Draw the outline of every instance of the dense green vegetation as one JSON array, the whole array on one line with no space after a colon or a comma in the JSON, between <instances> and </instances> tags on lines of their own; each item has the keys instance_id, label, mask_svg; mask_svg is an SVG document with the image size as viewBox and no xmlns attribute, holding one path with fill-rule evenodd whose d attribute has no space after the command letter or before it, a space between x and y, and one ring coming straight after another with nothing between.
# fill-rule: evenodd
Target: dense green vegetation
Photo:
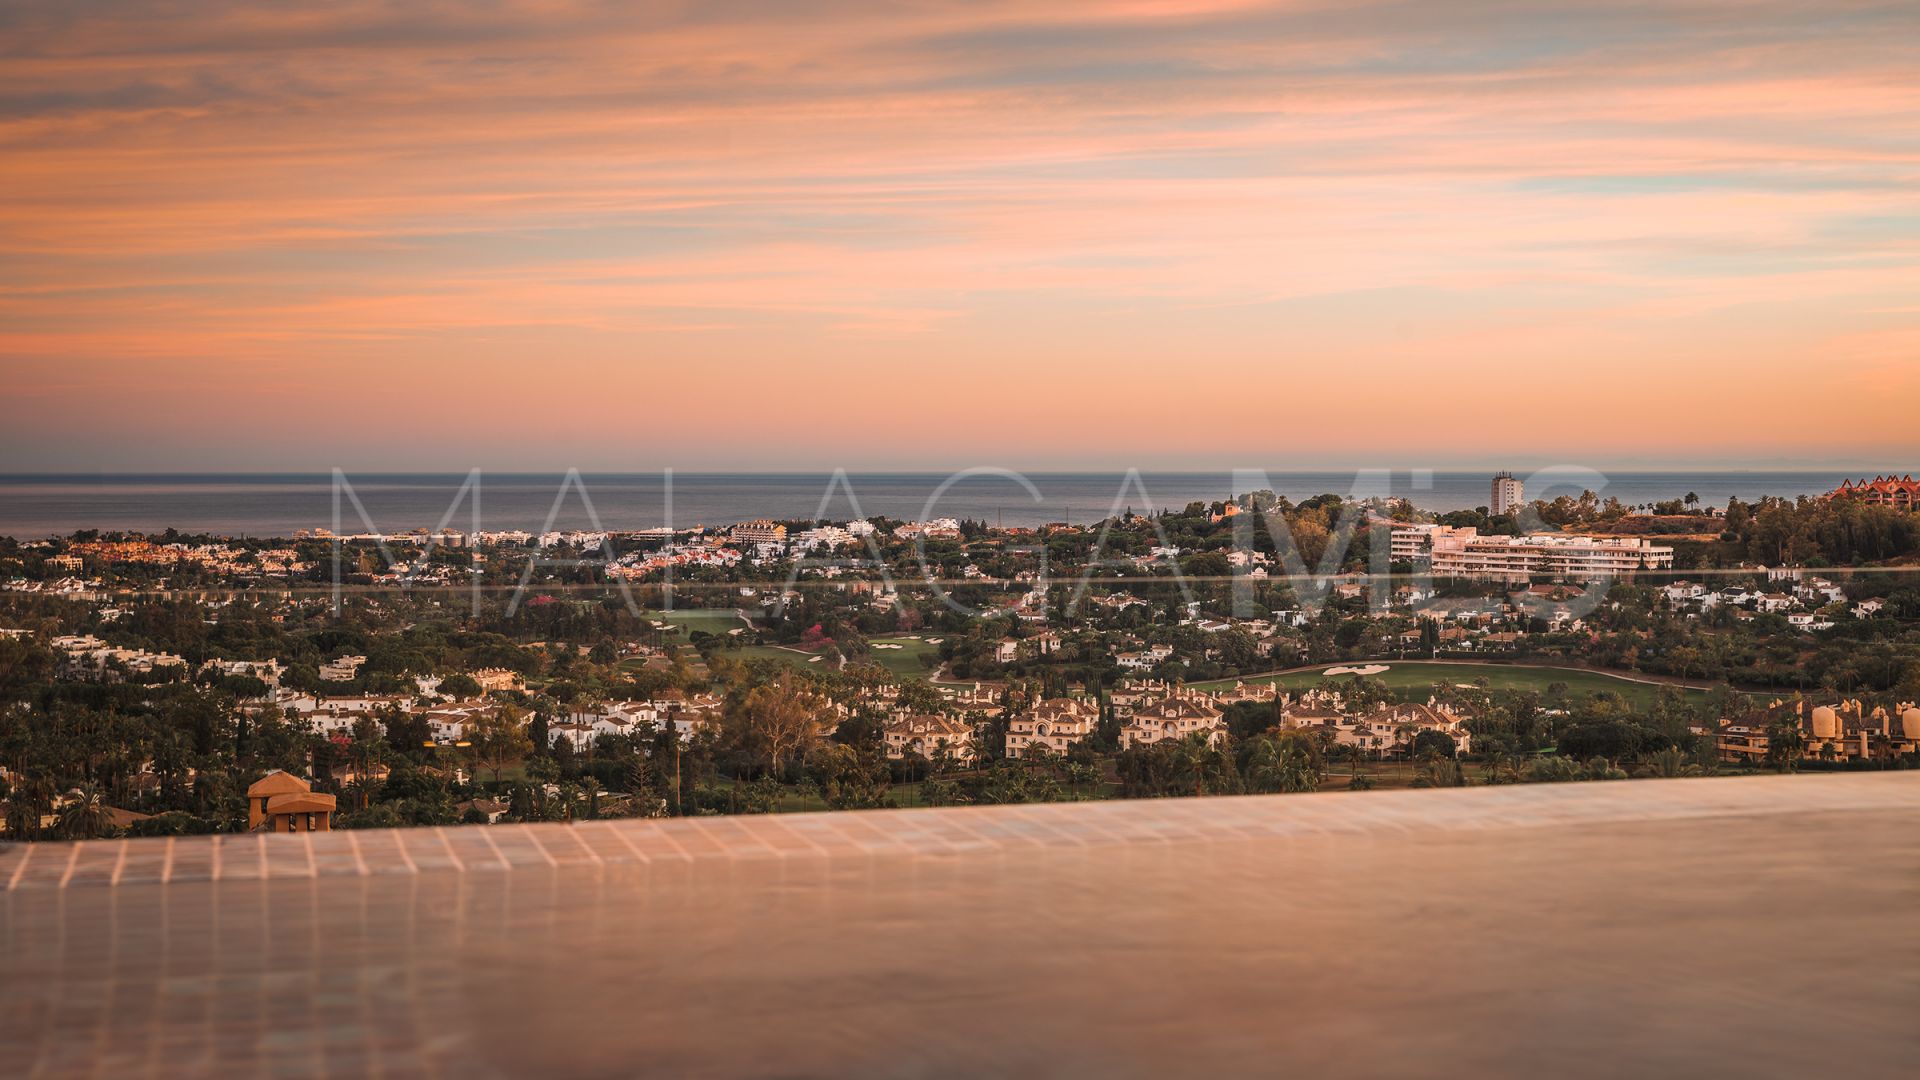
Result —
<instances>
[{"instance_id":1,"label":"dense green vegetation","mask_svg":"<svg viewBox=\"0 0 1920 1080\"><path fill-rule=\"evenodd\" d=\"M239 568L221 580L190 564L102 564L88 554L99 597L12 590L0 598L9 635L0 637L0 787L14 835L98 833L110 808L150 815L134 831L238 828L245 785L269 768L289 768L341 797L341 826L469 820L846 807L1312 789L1327 784L1497 782L1717 770L1698 732L1770 695L1863 696L1881 705L1920 700L1920 583L1915 516L1839 500L1736 502L1716 517L1689 503L1659 508L1702 539L1676 541L1684 572L1711 585L1777 589L1756 563L1829 567L1847 596L1807 608L1831 628L1798 630L1781 613L1669 602L1654 578L1565 591L1582 602L1578 620L1554 622L1516 606L1500 585L1439 581L1422 608L1367 595L1315 596L1315 583L1364 570L1387 521L1415 516L1405 505L1361 506L1331 495L1295 503L1255 492L1237 501L1123 516L1100 527L1000 533L965 521L956 540L888 541L821 578L799 564L698 566L662 584L612 587L589 566L561 566L517 589L524 568L510 551L476 564L468 551L435 551L434 566L479 572L480 602L461 584L416 588L375 584L382 565L371 547L342 545L347 576L335 607L328 544L301 541L302 579L272 582L246 568L269 541L235 541ZM1002 686L1014 711L1039 698L1104 697L1128 676L1194 684L1270 678L1295 691L1336 683L1318 670L1375 660L1390 670L1347 691L1358 701L1450 699L1472 713L1472 761L1425 734L1400 776L1273 726L1270 708L1233 705L1227 742L1121 751L1112 715L1066 759L1001 761L1006 720L975 716L981 756L973 765L886 757L881 726L897 714L955 712L926 680ZM708 694L710 722L685 743L662 734L603 735L579 747L555 734L569 716L606 702ZM202 668L213 660L279 661L287 692L395 698L344 734L323 736L266 707L260 679ZM442 677L441 699L476 700L483 669L517 672L526 689L489 694L489 717L458 741L433 738L418 680ZM155 675L117 668L79 679L49 643L56 634L93 634L115 648L173 654L186 662ZM1648 522L1594 497L1534 505L1546 523L1599 528ZM56 576L48 560L89 537L36 546L0 539L0 573L32 583ZM345 655L367 657L351 682L323 682L321 665ZM1471 511L1447 519L1500 532L1522 524ZM1260 579L1235 576L1250 555L1273 569ZM1151 648L1159 661L1135 671L1117 661ZM1687 692L1635 679L1666 677L1712 688Z\"/></svg>"}]
</instances>

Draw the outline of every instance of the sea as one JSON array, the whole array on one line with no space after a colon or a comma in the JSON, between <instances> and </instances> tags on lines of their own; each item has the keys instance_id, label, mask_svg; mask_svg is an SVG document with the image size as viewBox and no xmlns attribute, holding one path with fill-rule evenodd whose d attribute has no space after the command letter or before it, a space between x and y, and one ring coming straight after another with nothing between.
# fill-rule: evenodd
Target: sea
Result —
<instances>
[{"instance_id":1,"label":"sea","mask_svg":"<svg viewBox=\"0 0 1920 1080\"><path fill-rule=\"evenodd\" d=\"M1323 494L1404 496L1423 509L1441 512L1488 505L1492 473L1483 471L1375 470L1164 472L1033 472L978 468L960 472L718 473L671 472L603 474L462 473L0 474L0 534L27 540L88 530L279 537L322 528L344 533L397 533L419 528L475 529L496 530L615 530L726 525L745 520L847 519L880 516L901 520L972 519L1007 526L1093 522L1130 509L1139 514L1266 488L1295 501ZM1591 490L1632 506L1694 494L1705 505L1724 505L1729 497L1798 496L1828 492L1847 477L1837 472L1761 471L1608 472L1567 467L1516 473L1533 499Z\"/></svg>"}]
</instances>

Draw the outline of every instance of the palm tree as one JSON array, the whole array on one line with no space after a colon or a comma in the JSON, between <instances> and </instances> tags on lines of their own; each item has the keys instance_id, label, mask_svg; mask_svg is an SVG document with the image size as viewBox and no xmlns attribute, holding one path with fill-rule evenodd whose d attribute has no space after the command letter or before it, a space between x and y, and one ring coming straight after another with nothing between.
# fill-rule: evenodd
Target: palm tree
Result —
<instances>
[{"instance_id":1,"label":"palm tree","mask_svg":"<svg viewBox=\"0 0 1920 1080\"><path fill-rule=\"evenodd\" d=\"M1066 767L1068 777L1077 797L1081 795L1079 788L1084 784L1090 792L1084 797L1091 798L1096 797L1101 771L1096 764L1089 762L1070 762Z\"/></svg>"},{"instance_id":2,"label":"palm tree","mask_svg":"<svg viewBox=\"0 0 1920 1080\"><path fill-rule=\"evenodd\" d=\"M44 777L35 776L24 780L14 787L6 803L5 820L9 837L18 840L31 840L40 836L42 819L52 811L53 787Z\"/></svg>"},{"instance_id":3,"label":"palm tree","mask_svg":"<svg viewBox=\"0 0 1920 1080\"><path fill-rule=\"evenodd\" d=\"M1702 770L1699 766L1688 761L1688 755L1677 747L1668 747L1651 755L1649 762L1656 776L1664 778L1673 778L1699 775Z\"/></svg>"},{"instance_id":4,"label":"palm tree","mask_svg":"<svg viewBox=\"0 0 1920 1080\"><path fill-rule=\"evenodd\" d=\"M1517 752L1508 750L1498 750L1488 755L1485 764L1485 781L1488 785L1515 784L1522 782L1522 755Z\"/></svg>"},{"instance_id":5,"label":"palm tree","mask_svg":"<svg viewBox=\"0 0 1920 1080\"><path fill-rule=\"evenodd\" d=\"M1885 769L1887 760L1891 756L1892 746L1892 738L1884 732L1875 732L1868 736L1871 759L1879 764L1880 769Z\"/></svg>"},{"instance_id":6,"label":"palm tree","mask_svg":"<svg viewBox=\"0 0 1920 1080\"><path fill-rule=\"evenodd\" d=\"M1419 772L1413 782L1413 787L1466 787L1466 779L1458 759L1444 757L1431 750L1421 755Z\"/></svg>"},{"instance_id":7,"label":"palm tree","mask_svg":"<svg viewBox=\"0 0 1920 1080\"><path fill-rule=\"evenodd\" d=\"M1413 739L1418 730L1417 725L1404 721L1395 724L1394 730L1395 734L1394 748L1405 747L1407 751L1405 760L1410 771L1412 767L1413 756L1411 751ZM1382 753L1386 753L1386 748L1382 747Z\"/></svg>"},{"instance_id":8,"label":"palm tree","mask_svg":"<svg viewBox=\"0 0 1920 1080\"><path fill-rule=\"evenodd\" d=\"M1274 740L1265 736L1260 736L1250 740L1244 775L1248 785L1253 791L1266 792L1282 790L1280 786L1283 768L1280 751Z\"/></svg>"},{"instance_id":9,"label":"palm tree","mask_svg":"<svg viewBox=\"0 0 1920 1080\"><path fill-rule=\"evenodd\" d=\"M354 723L350 733L349 749L352 772L357 783L364 789L369 780L372 764L380 756L386 741L378 722L369 717L362 717ZM359 804L361 809L367 808L364 797Z\"/></svg>"},{"instance_id":10,"label":"palm tree","mask_svg":"<svg viewBox=\"0 0 1920 1080\"><path fill-rule=\"evenodd\" d=\"M96 839L112 831L114 827L112 816L104 795L96 784L88 783L80 787L66 807L60 811L57 827L60 834L64 839L81 840Z\"/></svg>"},{"instance_id":11,"label":"palm tree","mask_svg":"<svg viewBox=\"0 0 1920 1080\"><path fill-rule=\"evenodd\" d=\"M1278 740L1269 736L1260 736L1250 746L1246 760L1246 783L1257 792L1310 792L1319 786L1319 778L1308 755L1290 740Z\"/></svg>"},{"instance_id":12,"label":"palm tree","mask_svg":"<svg viewBox=\"0 0 1920 1080\"><path fill-rule=\"evenodd\" d=\"M1205 795L1208 784L1217 780L1220 773L1219 753L1212 745L1206 734L1195 732L1180 740L1174 747L1175 772L1183 787L1190 783L1193 796Z\"/></svg>"},{"instance_id":13,"label":"palm tree","mask_svg":"<svg viewBox=\"0 0 1920 1080\"><path fill-rule=\"evenodd\" d=\"M1298 745L1288 744L1282 748L1280 759L1279 790L1290 793L1316 791L1321 777L1312 760Z\"/></svg>"},{"instance_id":14,"label":"palm tree","mask_svg":"<svg viewBox=\"0 0 1920 1080\"><path fill-rule=\"evenodd\" d=\"M357 809L364 810L370 805L372 795L376 787L368 779L356 778L343 785L341 792L348 800L350 805Z\"/></svg>"},{"instance_id":15,"label":"palm tree","mask_svg":"<svg viewBox=\"0 0 1920 1080\"><path fill-rule=\"evenodd\" d=\"M1316 791L1322 776L1310 754L1293 738L1277 738L1264 734L1252 740L1249 747L1245 779L1251 789L1266 792L1292 793Z\"/></svg>"}]
</instances>

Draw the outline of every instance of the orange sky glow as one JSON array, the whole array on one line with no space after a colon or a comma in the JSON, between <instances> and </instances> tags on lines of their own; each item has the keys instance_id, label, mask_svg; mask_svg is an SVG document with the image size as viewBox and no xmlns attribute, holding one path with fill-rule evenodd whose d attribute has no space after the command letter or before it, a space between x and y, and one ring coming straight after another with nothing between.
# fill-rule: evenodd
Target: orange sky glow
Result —
<instances>
[{"instance_id":1,"label":"orange sky glow","mask_svg":"<svg viewBox=\"0 0 1920 1080\"><path fill-rule=\"evenodd\" d=\"M0 470L595 469L1434 465L1522 462L1920 465L1920 5L1826 0L1341 2L841 3L348 2L314 6L194 0L21 0L0 13Z\"/></svg>"}]
</instances>

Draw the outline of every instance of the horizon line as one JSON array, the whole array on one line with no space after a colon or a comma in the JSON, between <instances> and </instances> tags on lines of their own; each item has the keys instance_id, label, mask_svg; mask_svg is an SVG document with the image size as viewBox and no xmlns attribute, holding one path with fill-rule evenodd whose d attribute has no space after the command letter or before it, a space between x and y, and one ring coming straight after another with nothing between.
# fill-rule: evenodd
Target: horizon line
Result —
<instances>
[{"instance_id":1,"label":"horizon line","mask_svg":"<svg viewBox=\"0 0 1920 1080\"><path fill-rule=\"evenodd\" d=\"M355 476L462 476L475 472L504 476L562 476L575 470L584 476L673 475L683 477L830 476L838 472L861 476L946 476L976 468L993 468L1037 475L1119 475L1134 471L1149 475L1207 475L1257 470L1276 475L1364 472L1452 474L1509 471L1542 471L1577 468L1657 475L1696 473L1770 473L1809 474L1866 472L1884 475L1920 471L1920 465L1869 464L1864 462L1768 464L1706 461L1688 464L1645 465L1628 462L1595 463L1563 461L1549 464L1480 463L1433 465L1332 464L1287 466L1239 465L1219 467L1064 464L1032 465L967 465L951 467L884 467L750 468L659 466L650 468L554 467L466 467L274 469L97 469L0 471L0 479L119 477L142 478L223 477L331 477L336 470L350 479Z\"/></svg>"}]
</instances>

